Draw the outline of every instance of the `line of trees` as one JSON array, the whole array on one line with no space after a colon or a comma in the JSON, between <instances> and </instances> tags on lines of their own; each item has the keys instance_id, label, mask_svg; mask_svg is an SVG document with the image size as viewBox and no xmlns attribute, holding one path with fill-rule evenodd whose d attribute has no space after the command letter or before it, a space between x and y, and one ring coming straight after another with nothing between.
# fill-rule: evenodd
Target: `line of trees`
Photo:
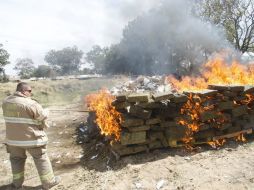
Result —
<instances>
[{"instance_id":1,"label":"line of trees","mask_svg":"<svg viewBox=\"0 0 254 190\"><path fill-rule=\"evenodd\" d=\"M82 64L83 51L79 50L76 45L72 47L68 47L64 48L61 50L50 50L50 51L46 53L44 60L49 64L47 65L40 65L36 68L32 59L28 58L26 58L18 59L14 68L18 73L20 77L25 79L33 77L54 77L58 75L60 75L81 74L80 67Z\"/></svg>"},{"instance_id":2,"label":"line of trees","mask_svg":"<svg viewBox=\"0 0 254 190\"><path fill-rule=\"evenodd\" d=\"M93 73L96 71L93 69L86 69L80 70L81 65L84 64L83 57L83 51L79 50L77 46L67 47L60 50L51 50L47 52L44 59L48 64L48 65L43 64L36 67L35 64L31 58L23 58L17 59L15 65L14 70L16 70L18 75L23 79L27 79L33 77L54 77L59 75L82 74ZM4 66L10 63L9 58L10 54L4 49L2 44L0 44L0 82L9 80L5 73Z\"/></svg>"}]
</instances>

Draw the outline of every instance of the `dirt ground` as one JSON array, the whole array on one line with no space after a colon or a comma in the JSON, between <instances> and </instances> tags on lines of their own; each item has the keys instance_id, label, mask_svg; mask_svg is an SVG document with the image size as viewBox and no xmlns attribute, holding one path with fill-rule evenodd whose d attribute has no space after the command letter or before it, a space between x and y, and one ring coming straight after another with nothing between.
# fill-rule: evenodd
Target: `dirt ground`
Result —
<instances>
[{"instance_id":1,"label":"dirt ground","mask_svg":"<svg viewBox=\"0 0 254 190\"><path fill-rule=\"evenodd\" d=\"M124 157L117 161L104 152L106 145L94 140L94 141L80 145L76 143L76 128L81 122L86 120L87 114L80 112L62 112L52 111L50 118L52 126L47 131L50 141L48 147L48 153L53 165L55 174L61 176L62 180L61 184L51 189L60 190L65 190L69 189L78 190L90 189L95 190L130 190L135 189L156 190L160 189L169 190L198 190L214 190L219 189L228 190L254 189L254 143L251 137L248 143L242 143L228 142L224 147L217 149L213 149L208 146L197 147L194 151L190 152L182 148L155 150L151 152ZM0 143L0 190L10 189L8 185L12 178L9 160L4 145ZM40 189L40 182L31 156L27 157L25 177L26 175L25 189L32 190ZM5 132L4 121L0 119L0 141L4 140ZM72 105L68 107L52 107L49 109L81 109L80 105Z\"/></svg>"}]
</instances>

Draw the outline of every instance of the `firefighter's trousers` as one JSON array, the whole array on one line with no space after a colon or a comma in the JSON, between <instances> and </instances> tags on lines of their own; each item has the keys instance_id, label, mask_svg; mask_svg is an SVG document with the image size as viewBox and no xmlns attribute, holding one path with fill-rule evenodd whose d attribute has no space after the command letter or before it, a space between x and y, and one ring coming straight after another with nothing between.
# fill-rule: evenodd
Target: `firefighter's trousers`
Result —
<instances>
[{"instance_id":1,"label":"firefighter's trousers","mask_svg":"<svg viewBox=\"0 0 254 190\"><path fill-rule=\"evenodd\" d=\"M26 151L30 153L33 158L36 167L41 181L42 185L51 183L54 179L54 175L51 164L46 151L46 146L36 147L32 148L20 147L11 146L7 145L7 152L10 153L10 159L13 177L13 184L17 187L23 186L22 185L24 181L24 174L25 162L27 157L26 155Z\"/></svg>"}]
</instances>

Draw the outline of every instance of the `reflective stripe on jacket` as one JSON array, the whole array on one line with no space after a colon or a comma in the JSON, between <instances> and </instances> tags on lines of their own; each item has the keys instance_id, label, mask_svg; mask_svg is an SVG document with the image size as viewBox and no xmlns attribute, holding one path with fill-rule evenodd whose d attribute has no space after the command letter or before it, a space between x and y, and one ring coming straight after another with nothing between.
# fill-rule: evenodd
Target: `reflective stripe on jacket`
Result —
<instances>
[{"instance_id":1,"label":"reflective stripe on jacket","mask_svg":"<svg viewBox=\"0 0 254 190\"><path fill-rule=\"evenodd\" d=\"M47 144L48 139L46 134L43 130L45 122L47 115L40 104L30 98L25 96L18 92L17 92L12 95L7 97L3 102L2 106L4 119L6 124L6 144L14 146L28 147L32 147L41 146Z\"/></svg>"},{"instance_id":2,"label":"reflective stripe on jacket","mask_svg":"<svg viewBox=\"0 0 254 190\"><path fill-rule=\"evenodd\" d=\"M4 117L5 122L8 123L25 124L40 125L42 125L42 122L37 120L27 118L11 117Z\"/></svg>"}]
</instances>

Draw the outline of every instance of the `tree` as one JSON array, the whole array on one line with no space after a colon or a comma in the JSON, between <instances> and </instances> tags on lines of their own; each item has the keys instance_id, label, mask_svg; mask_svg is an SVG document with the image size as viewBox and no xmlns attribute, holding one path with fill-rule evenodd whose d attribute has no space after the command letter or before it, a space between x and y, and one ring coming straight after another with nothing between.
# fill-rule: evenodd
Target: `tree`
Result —
<instances>
[{"instance_id":1,"label":"tree","mask_svg":"<svg viewBox=\"0 0 254 190\"><path fill-rule=\"evenodd\" d=\"M10 55L9 54L6 50L2 48L3 46L4 45L0 44L0 81L4 81L8 80L6 75L5 73L4 66L10 63L9 60L8 61Z\"/></svg>"},{"instance_id":2,"label":"tree","mask_svg":"<svg viewBox=\"0 0 254 190\"><path fill-rule=\"evenodd\" d=\"M50 66L46 65L39 65L38 68L35 69L34 74L35 77L51 77L52 72L53 72Z\"/></svg>"},{"instance_id":3,"label":"tree","mask_svg":"<svg viewBox=\"0 0 254 190\"><path fill-rule=\"evenodd\" d=\"M10 63L8 60L10 55L9 54L6 50L2 48L3 46L4 45L0 44L0 68L2 68L6 65Z\"/></svg>"},{"instance_id":4,"label":"tree","mask_svg":"<svg viewBox=\"0 0 254 190\"><path fill-rule=\"evenodd\" d=\"M85 59L89 64L93 64L94 66L94 71L97 73L102 73L105 69L105 64L106 56L109 50L107 47L103 48L102 48L98 45L96 45L91 48L93 49L88 52L87 51Z\"/></svg>"},{"instance_id":5,"label":"tree","mask_svg":"<svg viewBox=\"0 0 254 190\"><path fill-rule=\"evenodd\" d=\"M105 60L104 74L130 74L131 67L129 63L128 62L128 58L127 58L122 54L120 50L119 45L112 45L107 53Z\"/></svg>"},{"instance_id":6,"label":"tree","mask_svg":"<svg viewBox=\"0 0 254 190\"><path fill-rule=\"evenodd\" d=\"M16 62L15 68L13 69L18 71L18 74L21 78L26 79L30 78L34 73L35 69L34 64L32 60L33 59L27 58L21 58L23 59L18 59Z\"/></svg>"},{"instance_id":7,"label":"tree","mask_svg":"<svg viewBox=\"0 0 254 190\"><path fill-rule=\"evenodd\" d=\"M219 51L228 45L225 37L221 31L217 27L201 21L201 19L192 15L192 6L188 1L182 0L172 1L164 1L157 7L129 22L124 29L120 43L113 46L108 50L105 63L106 71L116 73L122 73L138 75L139 74L148 74L152 75L157 74L192 74L198 71L199 65L205 62L207 58L207 56L216 51Z\"/></svg>"},{"instance_id":8,"label":"tree","mask_svg":"<svg viewBox=\"0 0 254 190\"><path fill-rule=\"evenodd\" d=\"M227 35L227 39L234 45L236 49L240 50L243 53L247 51L254 51L254 0L217 0L209 1L203 0L201 1L197 1L197 5L198 15L201 16L205 20L211 21L214 24L223 26L225 30Z\"/></svg>"},{"instance_id":9,"label":"tree","mask_svg":"<svg viewBox=\"0 0 254 190\"><path fill-rule=\"evenodd\" d=\"M61 50L52 50L48 52L45 56L44 60L52 66L54 70L58 70L60 73L61 74L65 75L77 73L79 70L81 63L81 59L83 55L83 51L80 50L75 46L72 47L68 47L64 48Z\"/></svg>"}]
</instances>

